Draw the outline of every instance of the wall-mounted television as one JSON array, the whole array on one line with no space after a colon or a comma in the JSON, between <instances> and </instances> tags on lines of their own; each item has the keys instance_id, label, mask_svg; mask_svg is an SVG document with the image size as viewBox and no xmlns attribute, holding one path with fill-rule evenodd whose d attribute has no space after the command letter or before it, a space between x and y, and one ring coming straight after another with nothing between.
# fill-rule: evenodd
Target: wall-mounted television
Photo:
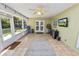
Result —
<instances>
[{"instance_id":1,"label":"wall-mounted television","mask_svg":"<svg viewBox=\"0 0 79 59\"><path fill-rule=\"evenodd\" d=\"M58 26L63 27L68 27L68 18L67 17L65 18L59 19L58 22Z\"/></svg>"}]
</instances>

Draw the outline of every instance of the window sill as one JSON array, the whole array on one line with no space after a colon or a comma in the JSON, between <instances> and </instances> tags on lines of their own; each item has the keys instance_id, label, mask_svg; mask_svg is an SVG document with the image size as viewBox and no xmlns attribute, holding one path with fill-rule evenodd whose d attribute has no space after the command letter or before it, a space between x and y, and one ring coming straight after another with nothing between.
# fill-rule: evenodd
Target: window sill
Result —
<instances>
[{"instance_id":1,"label":"window sill","mask_svg":"<svg viewBox=\"0 0 79 59\"><path fill-rule=\"evenodd\" d=\"M6 36L3 36L3 40L5 41L11 38L13 36L10 34Z\"/></svg>"},{"instance_id":2,"label":"window sill","mask_svg":"<svg viewBox=\"0 0 79 59\"><path fill-rule=\"evenodd\" d=\"M3 36L3 40L5 41L13 37L12 36L10 33L9 35L5 36ZM24 31L19 32L15 32L15 35L17 35L25 31L27 31L27 29L22 30Z\"/></svg>"},{"instance_id":3,"label":"window sill","mask_svg":"<svg viewBox=\"0 0 79 59\"><path fill-rule=\"evenodd\" d=\"M15 32L15 35L19 34L23 31L19 32Z\"/></svg>"}]
</instances>

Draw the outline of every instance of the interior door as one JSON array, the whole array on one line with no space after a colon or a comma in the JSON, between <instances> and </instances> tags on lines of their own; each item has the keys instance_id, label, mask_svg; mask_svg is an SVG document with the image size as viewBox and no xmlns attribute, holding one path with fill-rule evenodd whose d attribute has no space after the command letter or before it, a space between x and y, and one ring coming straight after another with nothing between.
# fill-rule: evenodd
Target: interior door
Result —
<instances>
[{"instance_id":1,"label":"interior door","mask_svg":"<svg viewBox=\"0 0 79 59\"><path fill-rule=\"evenodd\" d=\"M44 20L36 20L35 32L44 32Z\"/></svg>"}]
</instances>

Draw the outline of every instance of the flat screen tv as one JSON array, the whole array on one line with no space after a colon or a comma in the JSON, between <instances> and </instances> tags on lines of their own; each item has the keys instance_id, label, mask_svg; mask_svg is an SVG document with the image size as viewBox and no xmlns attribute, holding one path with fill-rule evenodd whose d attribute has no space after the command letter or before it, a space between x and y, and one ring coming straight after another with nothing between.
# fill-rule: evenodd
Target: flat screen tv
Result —
<instances>
[{"instance_id":1,"label":"flat screen tv","mask_svg":"<svg viewBox=\"0 0 79 59\"><path fill-rule=\"evenodd\" d=\"M59 19L58 22L58 26L63 27L68 27L68 18L67 17L65 18Z\"/></svg>"}]
</instances>

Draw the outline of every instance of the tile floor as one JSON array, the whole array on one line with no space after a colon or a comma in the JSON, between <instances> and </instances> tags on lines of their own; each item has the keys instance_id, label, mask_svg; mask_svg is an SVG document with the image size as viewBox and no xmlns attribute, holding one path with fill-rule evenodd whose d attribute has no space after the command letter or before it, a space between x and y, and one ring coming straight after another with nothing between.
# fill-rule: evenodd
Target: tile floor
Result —
<instances>
[{"instance_id":1,"label":"tile floor","mask_svg":"<svg viewBox=\"0 0 79 59\"><path fill-rule=\"evenodd\" d=\"M54 48L52 48L52 47L46 38L35 38L30 42L32 43L28 45L30 45L30 49L29 47L25 54L26 57L27 55L30 56L55 56L56 54Z\"/></svg>"},{"instance_id":2,"label":"tile floor","mask_svg":"<svg viewBox=\"0 0 79 59\"><path fill-rule=\"evenodd\" d=\"M51 56L51 55L54 55L55 56L56 55L56 56L79 56L79 53L71 49L67 46L61 41L54 40L49 34L29 34L18 40L17 40L17 42L22 42L15 47L14 49L10 49L11 47L10 46L1 53L2 56L27 56L27 55L36 55L38 53L38 55L40 56L40 55L50 55ZM42 47L42 50L41 51L43 51L44 50L44 47L47 47L45 49L48 49L49 50L48 54L41 54L41 52L40 52L40 54L38 53L40 51L40 48ZM31 51L33 52L31 54L29 53ZM47 53L47 51L46 52L44 51L45 53ZM36 51L36 50L39 50L39 51ZM38 40L36 40L38 38ZM35 48L37 49L35 50ZM32 51L34 49L34 51ZM49 52L51 52L50 54ZM39 45L40 42L40 45ZM40 46L43 45L43 46ZM35 54L32 54L35 53ZM42 38L42 39L41 39ZM38 42L38 43L37 43ZM47 46L46 46L47 45ZM5 52L4 52L5 51ZM34 52L35 51L35 52Z\"/></svg>"}]
</instances>

